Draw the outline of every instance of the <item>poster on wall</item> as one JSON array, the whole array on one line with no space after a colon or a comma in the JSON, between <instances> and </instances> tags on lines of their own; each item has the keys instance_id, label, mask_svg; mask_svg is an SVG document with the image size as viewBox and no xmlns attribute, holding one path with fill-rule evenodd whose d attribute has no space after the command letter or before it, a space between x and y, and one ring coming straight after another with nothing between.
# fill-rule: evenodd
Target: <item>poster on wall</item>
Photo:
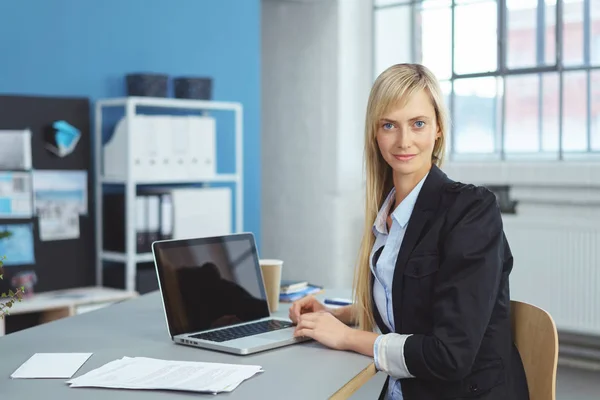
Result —
<instances>
[{"instance_id":1,"label":"poster on wall","mask_svg":"<svg viewBox=\"0 0 600 400\"><path fill-rule=\"evenodd\" d=\"M0 130L0 170L30 170L32 166L31 135L31 131L27 129L28 130Z\"/></svg>"},{"instance_id":2,"label":"poster on wall","mask_svg":"<svg viewBox=\"0 0 600 400\"><path fill-rule=\"evenodd\" d=\"M39 234L42 241L76 239L80 236L79 221L79 215L87 215L87 171L43 170L35 170L33 177L34 203L39 222Z\"/></svg>"},{"instance_id":3,"label":"poster on wall","mask_svg":"<svg viewBox=\"0 0 600 400\"><path fill-rule=\"evenodd\" d=\"M21 218L31 218L33 213L32 193L31 182L31 176L29 172L0 172L0 219Z\"/></svg>"},{"instance_id":4,"label":"poster on wall","mask_svg":"<svg viewBox=\"0 0 600 400\"><path fill-rule=\"evenodd\" d=\"M26 224L8 224L0 225L0 236L9 236L0 238L0 254L4 257L3 262L4 266L19 265L31 265L35 264L33 232L33 226L30 222Z\"/></svg>"}]
</instances>

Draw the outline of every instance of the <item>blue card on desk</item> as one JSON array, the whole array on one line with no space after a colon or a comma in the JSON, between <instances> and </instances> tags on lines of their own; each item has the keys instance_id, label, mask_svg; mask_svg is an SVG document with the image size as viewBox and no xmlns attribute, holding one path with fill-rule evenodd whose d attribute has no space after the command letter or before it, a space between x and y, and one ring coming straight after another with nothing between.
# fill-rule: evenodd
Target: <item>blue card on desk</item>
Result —
<instances>
[{"instance_id":1,"label":"blue card on desk","mask_svg":"<svg viewBox=\"0 0 600 400\"><path fill-rule=\"evenodd\" d=\"M323 287L315 285L308 284L305 289L291 293L280 293L280 302L292 302L302 298L309 295L319 293L323 291Z\"/></svg>"}]
</instances>

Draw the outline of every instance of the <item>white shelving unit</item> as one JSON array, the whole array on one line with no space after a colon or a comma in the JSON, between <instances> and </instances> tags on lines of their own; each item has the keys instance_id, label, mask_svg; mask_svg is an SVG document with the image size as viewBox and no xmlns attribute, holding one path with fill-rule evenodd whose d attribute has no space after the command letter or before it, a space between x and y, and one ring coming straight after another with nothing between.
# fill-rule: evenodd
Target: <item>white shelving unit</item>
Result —
<instances>
[{"instance_id":1,"label":"white shelving unit","mask_svg":"<svg viewBox=\"0 0 600 400\"><path fill-rule=\"evenodd\" d=\"M235 183L235 231L240 233L243 229L243 108L240 103L166 98L136 97L123 97L125 98L103 99L96 102L95 115L95 197L96 241L97 254L96 267L96 278L97 286L103 286L103 261L124 262L125 278L125 289L131 291L135 290L137 267L138 263L154 261L152 253L137 254L136 243L135 199L137 186L142 185L181 185L203 183ZM125 112L127 131L130 132L130 116L136 115L138 107L164 108L166 111L175 109L205 111L217 110L233 112L235 120L235 174L217 174L213 177L203 178L196 180L152 181L135 179L132 173L133 164L132 149L136 144L132 143L131 134L127 138L127 168L122 177L108 177L103 174L103 151L102 134L103 112L108 108L123 107ZM104 251L103 238L103 206L104 184L121 184L125 186L125 253Z\"/></svg>"}]
</instances>

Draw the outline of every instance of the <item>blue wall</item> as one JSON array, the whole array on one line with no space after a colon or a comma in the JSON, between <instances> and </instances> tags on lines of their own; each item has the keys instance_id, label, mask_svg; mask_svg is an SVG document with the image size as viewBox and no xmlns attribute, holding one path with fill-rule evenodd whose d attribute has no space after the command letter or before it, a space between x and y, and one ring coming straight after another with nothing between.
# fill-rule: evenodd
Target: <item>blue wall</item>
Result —
<instances>
[{"instance_id":1,"label":"blue wall","mask_svg":"<svg viewBox=\"0 0 600 400\"><path fill-rule=\"evenodd\" d=\"M87 96L93 101L100 98L125 96L123 75L132 72L158 72L172 75L213 76L213 100L240 101L244 107L244 162L245 186L244 229L255 233L260 245L260 155L260 0L0 0L0 94L13 94L75 96ZM225 164L232 164L233 153L219 151L218 157L231 158Z\"/></svg>"}]
</instances>

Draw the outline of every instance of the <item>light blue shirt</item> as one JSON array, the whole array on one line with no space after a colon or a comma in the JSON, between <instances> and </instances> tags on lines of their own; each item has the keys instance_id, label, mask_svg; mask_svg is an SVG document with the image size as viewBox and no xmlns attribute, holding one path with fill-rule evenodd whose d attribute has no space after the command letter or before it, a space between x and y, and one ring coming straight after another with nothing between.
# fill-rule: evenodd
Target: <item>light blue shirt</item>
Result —
<instances>
[{"instance_id":1,"label":"light blue shirt","mask_svg":"<svg viewBox=\"0 0 600 400\"><path fill-rule=\"evenodd\" d=\"M389 212L395 201L396 190L392 189L380 209L373 226L373 232L376 238L371 253L371 260L370 267L375 277L373 288L373 294L375 305L385 325L389 328L391 332L395 332L395 326L393 310L392 285L396 261L406 230L410 217L419 194L427 175L426 175L396 208L391 214L392 224L388 232L386 220ZM388 387L387 398L393 400L403 400L400 381L392 376L409 377L404 360L403 347L407 335L390 334L381 336L376 340L374 350L375 363L378 369L388 373L390 379ZM372 263L374 255L383 246L385 246L375 266ZM398 361L391 361L392 358L401 359L400 369L392 364L398 365ZM390 352L394 353L391 358L386 355Z\"/></svg>"}]
</instances>

